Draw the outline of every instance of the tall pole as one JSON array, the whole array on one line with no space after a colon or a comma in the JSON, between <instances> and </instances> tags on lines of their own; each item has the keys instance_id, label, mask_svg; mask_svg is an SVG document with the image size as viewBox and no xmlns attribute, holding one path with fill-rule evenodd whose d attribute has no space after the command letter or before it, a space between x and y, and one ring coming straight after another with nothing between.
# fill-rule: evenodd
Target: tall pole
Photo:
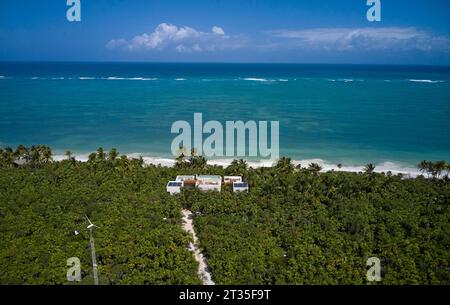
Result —
<instances>
[{"instance_id":1,"label":"tall pole","mask_svg":"<svg viewBox=\"0 0 450 305\"><path fill-rule=\"evenodd\" d=\"M93 269L94 284L96 285L100 284L98 282L97 267L95 251L94 243L94 239L92 233L92 228L89 229L90 235L90 242L92 259Z\"/></svg>"}]
</instances>

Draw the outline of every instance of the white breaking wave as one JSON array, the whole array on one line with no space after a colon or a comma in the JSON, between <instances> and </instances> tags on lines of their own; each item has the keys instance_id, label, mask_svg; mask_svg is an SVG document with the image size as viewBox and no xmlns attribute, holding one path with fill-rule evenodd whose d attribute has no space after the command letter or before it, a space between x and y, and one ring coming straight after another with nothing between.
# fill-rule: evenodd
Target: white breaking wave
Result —
<instances>
[{"instance_id":1,"label":"white breaking wave","mask_svg":"<svg viewBox=\"0 0 450 305\"><path fill-rule=\"evenodd\" d=\"M3 76L0 76L0 79L5 79L7 77Z\"/></svg>"},{"instance_id":2,"label":"white breaking wave","mask_svg":"<svg viewBox=\"0 0 450 305\"><path fill-rule=\"evenodd\" d=\"M186 81L186 79L184 78L176 78L175 81Z\"/></svg>"},{"instance_id":3,"label":"white breaking wave","mask_svg":"<svg viewBox=\"0 0 450 305\"><path fill-rule=\"evenodd\" d=\"M409 79L408 81L412 82L427 83L440 83L445 82L441 80L437 80L421 79Z\"/></svg>"},{"instance_id":4,"label":"white breaking wave","mask_svg":"<svg viewBox=\"0 0 450 305\"><path fill-rule=\"evenodd\" d=\"M78 77L79 80L94 80L98 79L111 80L122 80L141 81L149 81L158 80L158 78L154 78L136 77L132 77L128 78L124 77L105 77L99 78L93 77L89 77L81 76L83 77ZM71 77L68 78L62 77L53 77L50 79L54 80L75 79ZM38 77L31 77L32 80L42 79L46 79L48 78Z\"/></svg>"},{"instance_id":5,"label":"white breaking wave","mask_svg":"<svg viewBox=\"0 0 450 305\"><path fill-rule=\"evenodd\" d=\"M264 82L268 82L273 80L269 80L264 78L244 78L244 80L249 81L253 81Z\"/></svg>"},{"instance_id":6,"label":"white breaking wave","mask_svg":"<svg viewBox=\"0 0 450 305\"><path fill-rule=\"evenodd\" d=\"M243 78L243 80L248 81L265 82L287 82L290 80L288 79L269 79L263 78L247 77L248 78Z\"/></svg>"},{"instance_id":7,"label":"white breaking wave","mask_svg":"<svg viewBox=\"0 0 450 305\"><path fill-rule=\"evenodd\" d=\"M128 78L128 80L132 80L143 81L148 81L157 80L157 78L147 78L139 77L136 77L132 78Z\"/></svg>"},{"instance_id":8,"label":"white breaking wave","mask_svg":"<svg viewBox=\"0 0 450 305\"><path fill-rule=\"evenodd\" d=\"M330 79L327 81L332 82L338 82L351 83L355 81L354 79L350 78L340 78L338 79Z\"/></svg>"},{"instance_id":9,"label":"white breaking wave","mask_svg":"<svg viewBox=\"0 0 450 305\"><path fill-rule=\"evenodd\" d=\"M135 77L107 77L106 80L120 80L137 81L149 81L156 80L159 78L153 78Z\"/></svg>"},{"instance_id":10,"label":"white breaking wave","mask_svg":"<svg viewBox=\"0 0 450 305\"><path fill-rule=\"evenodd\" d=\"M347 83L356 81L353 79L328 79L328 81L333 82L342 82ZM359 81L365 81L363 80L356 80Z\"/></svg>"}]
</instances>

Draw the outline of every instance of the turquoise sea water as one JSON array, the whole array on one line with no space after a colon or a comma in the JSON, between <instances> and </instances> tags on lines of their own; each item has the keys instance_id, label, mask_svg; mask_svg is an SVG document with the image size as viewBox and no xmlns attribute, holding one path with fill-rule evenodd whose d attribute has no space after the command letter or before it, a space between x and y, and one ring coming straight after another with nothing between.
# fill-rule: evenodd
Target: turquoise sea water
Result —
<instances>
[{"instance_id":1,"label":"turquoise sea water","mask_svg":"<svg viewBox=\"0 0 450 305\"><path fill-rule=\"evenodd\" d=\"M280 121L280 154L297 160L320 159L333 164L359 165L371 162L376 163L391 162L404 166L413 166L423 159L433 160L450 159L450 67L265 64L162 64L140 63L0 63L0 146L48 144L58 155L69 149L78 154L86 154L101 146L107 149L115 147L123 154L137 153L154 157L171 157L170 145L175 135L170 133L171 124L179 119L193 122L193 112L203 112L203 120L217 120L225 124L226 120Z\"/></svg>"}]
</instances>

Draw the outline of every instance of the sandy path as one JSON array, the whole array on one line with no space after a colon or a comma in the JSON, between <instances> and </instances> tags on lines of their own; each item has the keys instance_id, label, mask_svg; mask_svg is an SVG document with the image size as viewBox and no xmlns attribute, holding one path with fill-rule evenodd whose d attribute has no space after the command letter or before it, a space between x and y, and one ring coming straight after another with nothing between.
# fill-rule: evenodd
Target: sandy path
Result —
<instances>
[{"instance_id":1,"label":"sandy path","mask_svg":"<svg viewBox=\"0 0 450 305\"><path fill-rule=\"evenodd\" d=\"M203 255L199 249L197 245L198 244L198 240L194 230L193 223L192 218L193 220L193 214L190 210L183 209L182 213L183 215L183 230L184 230L193 236L194 243L190 242L189 246L189 250L193 252L196 260L199 264L198 274L204 285L216 285L212 280L208 265L206 259Z\"/></svg>"}]
</instances>

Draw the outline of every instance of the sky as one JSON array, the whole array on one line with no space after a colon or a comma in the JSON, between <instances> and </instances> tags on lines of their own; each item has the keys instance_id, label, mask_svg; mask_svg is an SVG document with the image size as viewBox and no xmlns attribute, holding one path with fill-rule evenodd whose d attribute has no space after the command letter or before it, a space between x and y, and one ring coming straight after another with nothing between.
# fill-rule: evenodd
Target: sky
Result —
<instances>
[{"instance_id":1,"label":"sky","mask_svg":"<svg viewBox=\"0 0 450 305\"><path fill-rule=\"evenodd\" d=\"M369 7L365 0L240 0L187 0L179 1L163 0L81 0L81 22L69 22L65 15L69 8L65 0L0 0L0 61L139 61L162 62L268 62L378 64L405 64L450 65L450 0L381 0L381 22L368 22L366 14Z\"/></svg>"}]
</instances>

